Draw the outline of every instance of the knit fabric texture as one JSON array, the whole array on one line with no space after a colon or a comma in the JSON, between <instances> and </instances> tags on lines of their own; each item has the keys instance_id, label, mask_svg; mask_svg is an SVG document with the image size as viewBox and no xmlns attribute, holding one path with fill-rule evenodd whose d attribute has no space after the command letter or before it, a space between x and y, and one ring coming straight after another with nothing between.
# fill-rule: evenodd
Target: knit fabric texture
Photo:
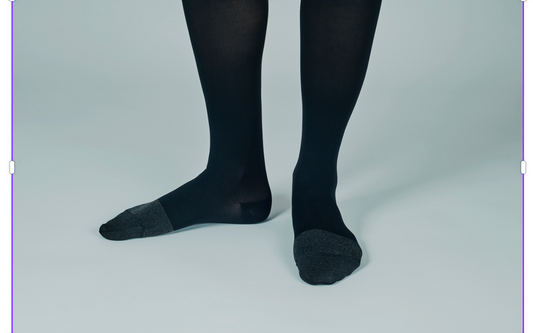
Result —
<instances>
[{"instance_id":1,"label":"knit fabric texture","mask_svg":"<svg viewBox=\"0 0 533 333\"><path fill-rule=\"evenodd\" d=\"M294 247L294 256L299 272L300 277L306 282L313 285L318 285L320 284L329 285L341 280L352 273L360 264L362 255L362 251L357 241L326 231L318 229L312 229L304 232L295 238Z\"/></svg>"},{"instance_id":2,"label":"knit fabric texture","mask_svg":"<svg viewBox=\"0 0 533 333\"><path fill-rule=\"evenodd\" d=\"M136 206L128 209L121 213L113 219L100 227L99 231L102 236L110 240L124 240L132 238L140 238L161 235L173 231L172 225L158 199L154 201Z\"/></svg>"}]
</instances>

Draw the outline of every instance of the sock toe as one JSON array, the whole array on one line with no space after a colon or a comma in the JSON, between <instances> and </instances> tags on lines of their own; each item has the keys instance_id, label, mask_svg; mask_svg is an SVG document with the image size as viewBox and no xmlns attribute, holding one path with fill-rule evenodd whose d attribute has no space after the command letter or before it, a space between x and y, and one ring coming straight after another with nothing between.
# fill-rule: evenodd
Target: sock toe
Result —
<instances>
[{"instance_id":1,"label":"sock toe","mask_svg":"<svg viewBox=\"0 0 533 333\"><path fill-rule=\"evenodd\" d=\"M111 220L101 226L99 230L100 234L105 238L111 240L124 240L134 238L140 238L154 236L164 234L173 231L172 226L163 208L157 200L151 202L133 207L124 211Z\"/></svg>"},{"instance_id":2,"label":"sock toe","mask_svg":"<svg viewBox=\"0 0 533 333\"><path fill-rule=\"evenodd\" d=\"M138 218L127 210L117 215L117 216L101 226L99 230L100 234L105 238L111 240L124 240L132 238L139 238L143 237L142 232L143 228Z\"/></svg>"},{"instance_id":3,"label":"sock toe","mask_svg":"<svg viewBox=\"0 0 533 333\"><path fill-rule=\"evenodd\" d=\"M302 233L295 239L294 246L294 256L299 272L300 277L306 282L313 285L329 285L341 280L352 273L360 264L362 255L362 251L357 241L326 231L318 229L312 229Z\"/></svg>"}]
</instances>

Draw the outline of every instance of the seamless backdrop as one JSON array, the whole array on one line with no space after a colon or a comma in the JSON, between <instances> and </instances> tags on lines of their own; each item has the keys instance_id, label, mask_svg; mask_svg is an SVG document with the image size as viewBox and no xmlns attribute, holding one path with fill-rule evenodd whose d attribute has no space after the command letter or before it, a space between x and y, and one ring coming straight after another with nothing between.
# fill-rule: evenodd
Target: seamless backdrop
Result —
<instances>
[{"instance_id":1,"label":"seamless backdrop","mask_svg":"<svg viewBox=\"0 0 533 333\"><path fill-rule=\"evenodd\" d=\"M522 314L521 116L522 72L522 3L496 0L383 1L366 80L345 135L339 158L338 203L347 226L356 234L365 254L359 270L333 286L310 286L300 280L292 255L293 238L290 214L291 174L297 158L301 129L301 107L299 79L299 1L271 0L263 67L263 127L267 170L274 197L273 211L267 222L253 226L203 225L157 237L113 243L98 235L98 227L127 208L153 200L198 175L207 162L209 136L205 107L181 4L179 0L103 0L79 1L52 0L19 0L14 3L14 158L17 167L14 179L14 332L101 332L248 332L469 333L521 332Z\"/></svg>"}]
</instances>

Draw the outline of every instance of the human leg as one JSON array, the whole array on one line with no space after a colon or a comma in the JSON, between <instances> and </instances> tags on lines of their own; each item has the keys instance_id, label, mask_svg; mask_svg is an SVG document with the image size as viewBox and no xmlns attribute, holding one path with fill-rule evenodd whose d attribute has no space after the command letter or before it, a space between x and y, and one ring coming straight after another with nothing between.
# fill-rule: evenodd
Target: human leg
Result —
<instances>
[{"instance_id":1,"label":"human leg","mask_svg":"<svg viewBox=\"0 0 533 333\"><path fill-rule=\"evenodd\" d=\"M362 253L354 235L345 225L336 203L335 194L337 182L337 159L343 135L361 89L366 72L380 7L382 0L302 0L300 15L301 39L301 75L303 110L303 126L301 147L298 161L293 174L292 214L295 237L295 259L303 280L312 284L331 284L350 274L359 266Z\"/></svg>"},{"instance_id":2,"label":"human leg","mask_svg":"<svg viewBox=\"0 0 533 333\"><path fill-rule=\"evenodd\" d=\"M128 209L100 227L100 233L107 239L120 240L158 235L199 223L212 222L245 224L261 222L267 218L271 205L271 194L267 179L263 154L261 122L261 62L266 30L268 7L267 0L183 0L183 6L207 108L210 134L210 148L207 167L199 176L171 192L151 202Z\"/></svg>"}]
</instances>

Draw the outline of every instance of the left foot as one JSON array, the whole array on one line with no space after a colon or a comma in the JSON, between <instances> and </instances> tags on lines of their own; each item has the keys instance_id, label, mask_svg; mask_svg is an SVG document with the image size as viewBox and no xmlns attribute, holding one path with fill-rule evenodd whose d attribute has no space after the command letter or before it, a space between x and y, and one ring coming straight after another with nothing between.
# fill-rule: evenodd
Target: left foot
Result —
<instances>
[{"instance_id":1,"label":"left foot","mask_svg":"<svg viewBox=\"0 0 533 333\"><path fill-rule=\"evenodd\" d=\"M324 187L321 181L315 182L313 177L300 176L295 172L293 179L292 208L293 227L295 235L294 248L294 256L301 279L312 285L323 284L329 285L341 280L352 273L360 265L362 251L354 235L345 225L335 200L335 188Z\"/></svg>"}]
</instances>

